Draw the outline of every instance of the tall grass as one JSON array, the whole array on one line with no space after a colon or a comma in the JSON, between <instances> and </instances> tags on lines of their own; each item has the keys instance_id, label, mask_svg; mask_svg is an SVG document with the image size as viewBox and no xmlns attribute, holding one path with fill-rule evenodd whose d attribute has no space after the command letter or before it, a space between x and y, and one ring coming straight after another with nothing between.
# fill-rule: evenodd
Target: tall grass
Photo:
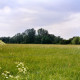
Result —
<instances>
[{"instance_id":1,"label":"tall grass","mask_svg":"<svg viewBox=\"0 0 80 80\"><path fill-rule=\"evenodd\" d=\"M6 45L0 45L0 68L1 66L0 71L0 80L80 80L80 46L78 45L42 45L38 44L40 45L30 44L8 44ZM18 67L15 66L19 65L14 63L18 62L16 63L22 63L24 64L24 68L26 68L26 72L24 75L24 73L19 71ZM11 77L6 78L2 73L5 73L9 76L10 75L14 77L15 78L9 78ZM8 71L10 73L8 74L4 71ZM20 68L22 69L21 66ZM16 78L17 77L19 78Z\"/></svg>"}]
</instances>

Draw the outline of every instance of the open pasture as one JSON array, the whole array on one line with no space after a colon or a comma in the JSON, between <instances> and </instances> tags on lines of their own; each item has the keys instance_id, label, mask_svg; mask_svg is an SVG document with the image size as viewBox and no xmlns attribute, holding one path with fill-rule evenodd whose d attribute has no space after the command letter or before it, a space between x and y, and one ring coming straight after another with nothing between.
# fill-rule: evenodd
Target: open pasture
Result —
<instances>
[{"instance_id":1,"label":"open pasture","mask_svg":"<svg viewBox=\"0 0 80 80\"><path fill-rule=\"evenodd\" d=\"M80 46L78 45L50 45L34 44L8 44L4 45L0 45L0 80L80 80Z\"/></svg>"}]
</instances>

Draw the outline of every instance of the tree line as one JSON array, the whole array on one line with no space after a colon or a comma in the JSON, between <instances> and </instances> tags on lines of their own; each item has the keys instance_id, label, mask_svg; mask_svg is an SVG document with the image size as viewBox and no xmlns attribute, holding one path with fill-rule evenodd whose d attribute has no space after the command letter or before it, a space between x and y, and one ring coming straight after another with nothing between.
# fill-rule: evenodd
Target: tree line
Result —
<instances>
[{"instance_id":1,"label":"tree line","mask_svg":"<svg viewBox=\"0 0 80 80\"><path fill-rule=\"evenodd\" d=\"M42 28L41 28L36 31L33 27L32 29L28 29L26 30L22 33L18 33L12 37L0 37L0 40L4 41L6 43L11 43L24 44L80 44L80 37L74 37L67 40L60 37L61 36L56 36L52 34L48 34L50 33L46 30Z\"/></svg>"}]
</instances>

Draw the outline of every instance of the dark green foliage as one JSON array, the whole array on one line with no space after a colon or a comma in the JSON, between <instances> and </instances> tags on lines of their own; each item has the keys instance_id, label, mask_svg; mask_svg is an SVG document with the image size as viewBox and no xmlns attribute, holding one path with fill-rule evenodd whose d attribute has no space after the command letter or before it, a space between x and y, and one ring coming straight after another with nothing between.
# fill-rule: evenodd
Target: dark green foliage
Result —
<instances>
[{"instance_id":1,"label":"dark green foliage","mask_svg":"<svg viewBox=\"0 0 80 80\"><path fill-rule=\"evenodd\" d=\"M80 44L80 37L74 37L72 41L70 42L73 44Z\"/></svg>"},{"instance_id":2,"label":"dark green foliage","mask_svg":"<svg viewBox=\"0 0 80 80\"><path fill-rule=\"evenodd\" d=\"M35 33L36 31L32 28L33 29L28 29L24 32L27 37L27 42L30 43L34 43L35 39Z\"/></svg>"},{"instance_id":3,"label":"dark green foliage","mask_svg":"<svg viewBox=\"0 0 80 80\"><path fill-rule=\"evenodd\" d=\"M48 35L48 31L41 28L41 29L38 30L38 35L40 36L44 36Z\"/></svg>"},{"instance_id":4,"label":"dark green foliage","mask_svg":"<svg viewBox=\"0 0 80 80\"><path fill-rule=\"evenodd\" d=\"M28 29L26 30L22 33L17 33L15 36L11 37L1 37L0 40L4 41L6 43L11 43L24 44L80 44L80 37L75 37L71 38L68 40L66 40L60 37L61 36L56 37L55 35L51 34L49 34L47 30L43 29L42 28L38 29L37 34L36 31L33 27L32 29Z\"/></svg>"},{"instance_id":5,"label":"dark green foliage","mask_svg":"<svg viewBox=\"0 0 80 80\"><path fill-rule=\"evenodd\" d=\"M51 44L52 42L48 35L47 36L43 36L41 40L41 43L44 44Z\"/></svg>"}]
</instances>

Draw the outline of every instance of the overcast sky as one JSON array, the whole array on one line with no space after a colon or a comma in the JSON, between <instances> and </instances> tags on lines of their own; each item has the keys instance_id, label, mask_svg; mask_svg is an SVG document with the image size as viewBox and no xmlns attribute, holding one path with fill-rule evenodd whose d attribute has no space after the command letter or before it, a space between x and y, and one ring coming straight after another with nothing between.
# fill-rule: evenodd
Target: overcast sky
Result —
<instances>
[{"instance_id":1,"label":"overcast sky","mask_svg":"<svg viewBox=\"0 0 80 80\"><path fill-rule=\"evenodd\" d=\"M53 34L57 36L61 36L63 38L67 39L74 36L80 36L80 0L0 0L0 37L3 36L12 36L16 34L17 33L22 32L29 28L31 28L38 29L42 27L43 28L48 30L49 32L49 33Z\"/></svg>"}]
</instances>

